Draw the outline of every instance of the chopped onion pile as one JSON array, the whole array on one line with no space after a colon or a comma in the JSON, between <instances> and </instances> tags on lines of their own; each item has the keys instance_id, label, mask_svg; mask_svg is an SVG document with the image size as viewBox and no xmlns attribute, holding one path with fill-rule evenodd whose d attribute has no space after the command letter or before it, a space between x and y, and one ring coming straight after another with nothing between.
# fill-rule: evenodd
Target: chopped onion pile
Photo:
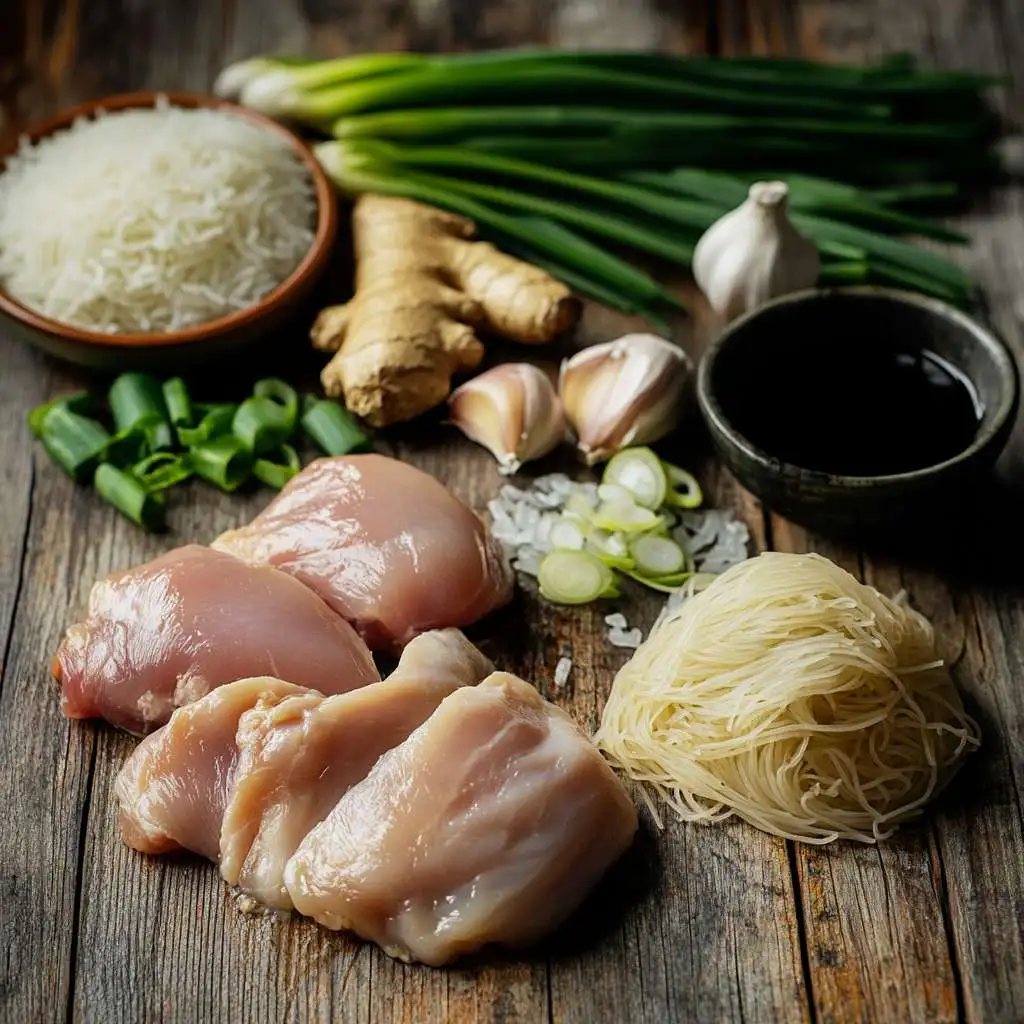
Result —
<instances>
[{"instance_id":1,"label":"chopped onion pile","mask_svg":"<svg viewBox=\"0 0 1024 1024\"><path fill-rule=\"evenodd\" d=\"M489 504L493 533L509 552L514 569L539 578L541 593L557 603L586 603L601 597L617 597L619 573L669 595L677 605L690 592L703 587L708 578L747 558L748 529L730 510L696 510L693 506L701 501L700 488L689 473L661 463L650 449L636 448L623 451L607 466L602 484L575 482L562 473L538 477L527 490L506 484ZM618 614L607 617L612 643L632 648L640 643L640 630L628 630L625 618Z\"/></svg>"}]
</instances>

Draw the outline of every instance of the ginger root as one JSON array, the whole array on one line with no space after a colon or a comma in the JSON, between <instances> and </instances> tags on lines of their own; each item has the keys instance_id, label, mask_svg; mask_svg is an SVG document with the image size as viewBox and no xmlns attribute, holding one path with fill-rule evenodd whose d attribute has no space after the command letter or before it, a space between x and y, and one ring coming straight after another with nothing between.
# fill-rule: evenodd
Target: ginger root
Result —
<instances>
[{"instance_id":1,"label":"ginger root","mask_svg":"<svg viewBox=\"0 0 1024 1024\"><path fill-rule=\"evenodd\" d=\"M476 327L528 345L547 342L574 325L581 309L567 287L537 268L502 253L489 244L471 241L476 231L473 221L405 199L365 194L357 200L352 218L356 261L356 293L348 303L322 310L311 331L314 347L336 353L320 376L328 396L343 396L349 410L378 427L409 420L442 403L451 392L451 375L473 369L483 359L484 349L475 332Z\"/></svg>"}]
</instances>

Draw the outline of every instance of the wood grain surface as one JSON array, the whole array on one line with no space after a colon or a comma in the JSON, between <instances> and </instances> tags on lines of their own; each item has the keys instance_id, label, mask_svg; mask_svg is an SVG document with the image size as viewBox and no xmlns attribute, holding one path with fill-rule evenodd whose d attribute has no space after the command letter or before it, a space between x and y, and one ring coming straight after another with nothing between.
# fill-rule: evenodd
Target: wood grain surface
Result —
<instances>
[{"instance_id":1,"label":"wood grain surface","mask_svg":"<svg viewBox=\"0 0 1024 1024\"><path fill-rule=\"evenodd\" d=\"M305 922L242 914L214 867L187 857L145 858L122 846L112 817L111 782L134 740L102 725L65 721L46 667L64 629L81 612L94 579L188 540L204 541L252 516L267 494L225 496L207 487L186 487L172 510L173 533L147 537L62 475L31 441L24 415L36 402L91 381L0 336L0 802L7 819L0 831L0 1021L173 1021L558 1022L972 1021L1024 1022L1024 580L1019 538L1024 502L1024 436L1017 430L992 488L974 503L950 494L950 525L897 552L846 549L769 514L710 462L696 424L684 430L679 458L698 467L714 503L738 508L760 548L822 551L887 592L903 588L936 625L942 647L983 725L986 741L959 783L926 820L878 847L795 845L739 824L700 828L670 821L661 833L647 819L635 846L569 923L534 951L488 954L446 971L402 965L371 946ZM0 5L0 137L11 136L24 121L76 100L131 88L207 88L224 62L266 50L332 54L384 48L471 49L526 43L740 53L800 53L843 60L911 49L930 65L1021 74L1024 69L1024 6L1015 0L723 0L694 4L679 0L4 0ZM511 606L472 632L501 666L524 675L589 728L595 726L614 672L626 657L605 642L600 609L553 610L526 587ZM975 242L961 257L985 288L985 315L1018 353L1024 352L1024 190L1009 186L984 196L959 221ZM431 471L480 511L500 484L488 455L433 422L391 435L387 449ZM306 320L284 331L264 358L283 376L308 376L317 362L305 349ZM613 337L628 323L590 307L576 344ZM1024 85L1018 78L998 100L1010 123L1024 121ZM658 602L632 594L622 610L644 628L658 612ZM707 328L698 319L677 325L680 339L696 354ZM556 692L550 674L564 653L575 661L568 685ZM229 367L212 370L231 389L247 374Z\"/></svg>"}]
</instances>

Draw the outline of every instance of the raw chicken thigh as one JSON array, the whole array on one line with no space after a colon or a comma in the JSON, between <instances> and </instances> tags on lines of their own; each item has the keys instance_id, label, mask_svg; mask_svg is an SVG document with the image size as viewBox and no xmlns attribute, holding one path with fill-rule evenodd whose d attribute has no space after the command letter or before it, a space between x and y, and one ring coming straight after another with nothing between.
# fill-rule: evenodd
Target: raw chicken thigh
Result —
<instances>
[{"instance_id":1,"label":"raw chicken thigh","mask_svg":"<svg viewBox=\"0 0 1024 1024\"><path fill-rule=\"evenodd\" d=\"M269 906L290 908L292 904L284 884L285 865L307 833L325 817L350 787L362 780L383 753L402 742L455 689L477 683L492 671L493 666L459 631L452 629L425 633L407 645L397 669L385 681L353 692L331 697L295 696L271 706L262 706L243 714L236 739L240 753L235 784L221 830L221 871L224 878Z\"/></svg>"},{"instance_id":2,"label":"raw chicken thigh","mask_svg":"<svg viewBox=\"0 0 1024 1024\"><path fill-rule=\"evenodd\" d=\"M270 566L256 566L206 547L190 545L172 551L148 563L107 578L92 587L87 620L69 628L55 657L53 671L62 684L64 714L72 718L101 717L132 732L144 733L166 722L174 709L199 698L224 682L260 675L274 675L330 694L359 688L380 678L367 648L349 624L306 587Z\"/></svg>"},{"instance_id":3,"label":"raw chicken thigh","mask_svg":"<svg viewBox=\"0 0 1024 1024\"><path fill-rule=\"evenodd\" d=\"M233 784L238 755L235 738L240 716L254 707L270 707L284 698L310 691L276 679L264 677L238 681L219 687L203 698L175 712L166 726L144 738L125 763L115 782L115 796L119 804L119 821L126 844L145 853L162 853L183 848L214 860L218 859L221 823Z\"/></svg>"},{"instance_id":4,"label":"raw chicken thigh","mask_svg":"<svg viewBox=\"0 0 1024 1024\"><path fill-rule=\"evenodd\" d=\"M223 877L271 907L292 907L283 883L284 866L305 835L326 816L349 787L364 778L382 753L404 740L455 688L474 684L491 672L492 666L456 629L427 633L410 643L389 679L346 694L326 697L275 679L252 679L226 684L194 704L176 711L167 725L144 740L122 768L115 787L125 843L148 854L182 847L221 863Z\"/></svg>"},{"instance_id":5,"label":"raw chicken thigh","mask_svg":"<svg viewBox=\"0 0 1024 1024\"><path fill-rule=\"evenodd\" d=\"M630 844L638 823L630 797L599 753L564 712L542 699L534 688L513 676L497 672L476 687L457 689L404 743L384 755L364 781L352 788L300 845L284 875L296 909L330 928L353 930L399 958L439 965L488 943L523 945L553 928L577 906L596 881Z\"/></svg>"},{"instance_id":6,"label":"raw chicken thigh","mask_svg":"<svg viewBox=\"0 0 1024 1024\"><path fill-rule=\"evenodd\" d=\"M376 454L316 460L291 480L277 498L247 526L221 535L212 546L251 562L272 564L302 581L357 627L372 648L396 648L430 628L468 625L511 599L512 577L500 549L480 519L434 478L405 463Z\"/></svg>"}]
</instances>

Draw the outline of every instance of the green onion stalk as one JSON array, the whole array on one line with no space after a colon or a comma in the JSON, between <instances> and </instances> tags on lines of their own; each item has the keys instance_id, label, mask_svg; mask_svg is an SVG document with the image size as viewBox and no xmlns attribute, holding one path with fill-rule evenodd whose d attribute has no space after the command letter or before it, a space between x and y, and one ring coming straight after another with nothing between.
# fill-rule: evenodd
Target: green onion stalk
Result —
<instances>
[{"instance_id":1,"label":"green onion stalk","mask_svg":"<svg viewBox=\"0 0 1024 1024\"><path fill-rule=\"evenodd\" d=\"M823 282L872 281L916 289L963 306L972 300L972 282L949 261L901 239L913 235L955 246L964 236L921 215L923 209L947 209L968 189L1001 173L993 148L994 120L983 94L1003 81L991 76L921 69L904 53L869 65L833 66L812 61L632 53L578 53L528 48L480 54L364 54L324 61L258 58L224 69L217 90L272 116L300 123L336 137L316 147L320 160L343 192L399 195L467 215L477 222L481 235L547 269L579 292L621 309L658 319L679 303L647 272L622 255L624 248L673 265L688 265L696 242L710 223L742 202L752 181L778 177L789 183L794 223L820 246Z\"/></svg>"}]
</instances>

